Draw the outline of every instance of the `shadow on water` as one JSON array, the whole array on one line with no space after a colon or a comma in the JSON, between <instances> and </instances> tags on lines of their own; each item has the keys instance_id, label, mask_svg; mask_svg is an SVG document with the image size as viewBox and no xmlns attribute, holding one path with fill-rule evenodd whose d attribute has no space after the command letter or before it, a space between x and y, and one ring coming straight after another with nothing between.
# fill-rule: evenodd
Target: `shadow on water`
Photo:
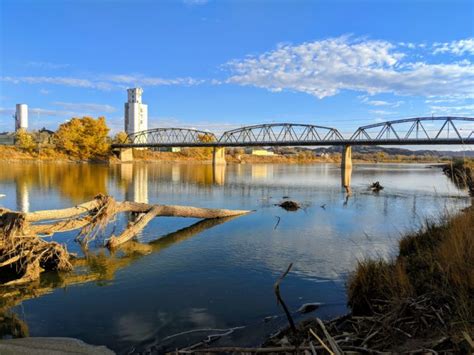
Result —
<instances>
[{"instance_id":1,"label":"shadow on water","mask_svg":"<svg viewBox=\"0 0 474 355\"><path fill-rule=\"evenodd\" d=\"M56 289L87 283L94 282L100 285L104 285L113 280L117 272L125 268L146 255L159 252L174 245L189 239L206 230L231 220L236 217L227 217L229 218L211 219L203 220L174 232L170 233L148 243L142 243L135 241L130 241L121 245L119 249L112 253L102 249L94 253L85 251L85 257L72 260L74 271L69 273L63 273L51 272L43 273L39 281L31 283L22 287L6 287L0 288L0 339L22 337L29 336L28 325L16 315L10 309L29 299L39 297L52 292Z\"/></svg>"}]
</instances>

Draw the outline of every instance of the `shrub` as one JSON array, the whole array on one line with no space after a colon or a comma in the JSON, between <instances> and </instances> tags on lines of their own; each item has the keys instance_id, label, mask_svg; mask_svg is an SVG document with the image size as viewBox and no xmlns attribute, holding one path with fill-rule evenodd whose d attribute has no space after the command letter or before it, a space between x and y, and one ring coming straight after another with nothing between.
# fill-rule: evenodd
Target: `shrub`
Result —
<instances>
[{"instance_id":1,"label":"shrub","mask_svg":"<svg viewBox=\"0 0 474 355\"><path fill-rule=\"evenodd\" d=\"M68 122L61 124L55 135L55 142L57 149L71 156L86 159L102 157L108 154L110 147L107 136L109 131L104 116L97 119L90 117L83 117L81 118L73 118Z\"/></svg>"},{"instance_id":2,"label":"shrub","mask_svg":"<svg viewBox=\"0 0 474 355\"><path fill-rule=\"evenodd\" d=\"M15 145L21 150L26 152L31 153L35 150L37 145L36 144L32 135L27 132L23 129L19 129L16 133L15 138Z\"/></svg>"}]
</instances>

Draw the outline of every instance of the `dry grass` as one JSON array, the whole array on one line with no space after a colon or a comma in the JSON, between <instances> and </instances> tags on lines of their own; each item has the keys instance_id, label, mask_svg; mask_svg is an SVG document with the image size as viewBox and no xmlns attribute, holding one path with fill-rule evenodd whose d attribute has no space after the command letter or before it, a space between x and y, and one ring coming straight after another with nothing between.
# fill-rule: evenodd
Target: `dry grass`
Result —
<instances>
[{"instance_id":1,"label":"dry grass","mask_svg":"<svg viewBox=\"0 0 474 355\"><path fill-rule=\"evenodd\" d=\"M429 295L431 306L439 308L446 307L451 311L445 315L451 319L444 320L448 323L468 327L474 321L474 303L472 299L474 292L474 209L470 208L463 213L450 219L444 220L440 226L429 222L423 231L405 237L400 240L398 257L393 261L377 260L362 260L348 281L348 299L354 315L365 316L370 316L379 311L379 306L383 304L398 304L409 298L414 299Z\"/></svg>"}]
</instances>

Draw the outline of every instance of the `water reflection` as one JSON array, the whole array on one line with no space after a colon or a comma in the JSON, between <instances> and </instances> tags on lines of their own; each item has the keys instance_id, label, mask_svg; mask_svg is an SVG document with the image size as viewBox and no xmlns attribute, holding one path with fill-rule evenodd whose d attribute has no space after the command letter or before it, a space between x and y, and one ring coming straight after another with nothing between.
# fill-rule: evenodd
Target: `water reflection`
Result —
<instances>
[{"instance_id":1,"label":"water reflection","mask_svg":"<svg viewBox=\"0 0 474 355\"><path fill-rule=\"evenodd\" d=\"M16 209L23 211L27 211L31 209L31 205L38 202L36 196L35 201L30 201L31 190L42 191L46 196L57 190L63 198L67 198L70 203L76 204L93 197L99 193L107 194L108 191L107 186L110 171L109 167L102 165L80 164L60 164L38 163L9 163L8 166L3 166L0 170L0 182L5 184L13 182L16 190Z\"/></svg>"},{"instance_id":2,"label":"water reflection","mask_svg":"<svg viewBox=\"0 0 474 355\"><path fill-rule=\"evenodd\" d=\"M161 237L149 243L143 243L132 241L123 244L115 253L111 254L105 250L101 250L94 252L85 251L84 257L72 260L74 267L74 271L70 273L57 273L51 272L43 274L39 282L11 288L4 288L0 290L0 318L5 322L0 328L0 339L5 336L28 336L28 325L10 312L11 308L26 300L50 293L59 288L64 288L74 285L95 282L101 285L105 285L107 281L113 280L118 271L127 267L146 255L160 252L165 249L196 236L206 230L231 220L237 217L228 218L204 220Z\"/></svg>"},{"instance_id":3,"label":"water reflection","mask_svg":"<svg viewBox=\"0 0 474 355\"><path fill-rule=\"evenodd\" d=\"M92 343L105 344L117 351L123 351L148 337L161 339L175 333L192 330L199 326L236 326L279 312L271 289L275 279L293 261L295 266L286 280L286 298L291 308L296 309L304 302L323 302L318 315L333 316L345 311L344 277L360 258L369 255L389 256L396 246L399 235L419 228L426 217L437 216L445 211L456 211L468 205L470 200L465 191L459 191L440 170L421 165L355 165L352 174L352 195L341 189L341 167L335 164L297 165L240 164L216 165L154 163L136 163L107 166L75 164L12 164L0 166L0 193L7 195L0 202L7 208L29 210L67 207L91 198L99 192L108 193L118 200L128 199L142 202L256 210L253 213L217 226L218 221L195 222L178 218L156 218L137 238L112 255L95 250L77 263L77 272L65 275L44 274L39 285L11 296L11 305L22 303L21 319L26 320L32 336L69 336L81 338ZM285 195L309 207L290 214L276 206ZM82 253L74 241L75 234L67 232L57 236L56 240L67 245L70 251ZM367 186L378 180L386 189L375 195ZM121 229L128 223L127 216L120 216L110 228ZM134 331L127 328L140 321L144 326ZM275 229L276 215L281 220ZM67 293L55 288L67 287Z\"/></svg>"},{"instance_id":4,"label":"water reflection","mask_svg":"<svg viewBox=\"0 0 474 355\"><path fill-rule=\"evenodd\" d=\"M28 186L25 180L21 180L17 182L16 187L16 201L17 210L26 213L30 211L30 206L29 195Z\"/></svg>"},{"instance_id":5,"label":"water reflection","mask_svg":"<svg viewBox=\"0 0 474 355\"><path fill-rule=\"evenodd\" d=\"M122 181L126 186L125 191L125 200L130 201L141 203L148 203L148 164L134 164L128 163L126 164L120 164L120 177Z\"/></svg>"}]
</instances>

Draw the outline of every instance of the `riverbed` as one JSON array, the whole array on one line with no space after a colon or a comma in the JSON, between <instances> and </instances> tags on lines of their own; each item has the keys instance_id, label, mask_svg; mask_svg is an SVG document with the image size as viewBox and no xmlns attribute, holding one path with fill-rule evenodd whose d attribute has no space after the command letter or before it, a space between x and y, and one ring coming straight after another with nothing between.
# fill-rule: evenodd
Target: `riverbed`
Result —
<instances>
[{"instance_id":1,"label":"riverbed","mask_svg":"<svg viewBox=\"0 0 474 355\"><path fill-rule=\"evenodd\" d=\"M31 336L76 337L89 343L104 345L122 354L154 346L175 346L193 342L224 329L238 327L227 340L244 345L254 345L286 322L278 306L271 286L291 262L294 266L282 285L282 294L290 309L296 311L302 304L316 302L322 304L313 314L325 319L346 313L345 279L359 259L369 256L389 257L396 254L399 236L420 229L426 220L457 212L471 203L466 191L459 191L439 168L420 164L355 164L352 175L352 194L348 195L341 187L340 168L333 164L237 164L214 168L210 165L142 163L114 165L31 163L0 163L0 205L12 209L26 211L67 207L89 200L99 193L109 194L119 200L153 203L254 210L251 214L222 223L197 224L197 220L178 218L155 218L138 237L138 241L153 246L144 253L135 253L124 262L111 265L106 262L97 266L103 274L99 280L74 284L25 301L13 310L27 325ZM69 232L55 236L56 240L67 245L68 250L83 255L74 239L77 233ZM303 208L294 212L282 210L277 204L290 199L299 202ZM132 216L123 214L114 222L109 231L122 229ZM378 180L385 188L378 193L371 192L367 186ZM91 254L100 252L97 245L92 245Z\"/></svg>"}]
</instances>

